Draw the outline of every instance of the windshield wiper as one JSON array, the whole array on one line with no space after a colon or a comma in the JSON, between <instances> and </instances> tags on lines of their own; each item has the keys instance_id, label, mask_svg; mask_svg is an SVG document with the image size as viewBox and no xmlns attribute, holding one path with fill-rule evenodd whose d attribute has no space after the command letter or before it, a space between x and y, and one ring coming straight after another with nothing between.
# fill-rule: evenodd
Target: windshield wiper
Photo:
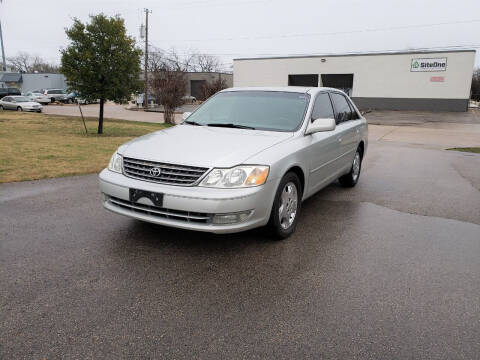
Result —
<instances>
[{"instance_id":1,"label":"windshield wiper","mask_svg":"<svg viewBox=\"0 0 480 360\"><path fill-rule=\"evenodd\" d=\"M250 129L255 130L255 127L230 123L208 123L207 126L216 127L236 128L243 129Z\"/></svg>"},{"instance_id":2,"label":"windshield wiper","mask_svg":"<svg viewBox=\"0 0 480 360\"><path fill-rule=\"evenodd\" d=\"M182 122L190 125L200 126L203 126L203 124L197 123L199 122L184 120L186 121Z\"/></svg>"}]
</instances>

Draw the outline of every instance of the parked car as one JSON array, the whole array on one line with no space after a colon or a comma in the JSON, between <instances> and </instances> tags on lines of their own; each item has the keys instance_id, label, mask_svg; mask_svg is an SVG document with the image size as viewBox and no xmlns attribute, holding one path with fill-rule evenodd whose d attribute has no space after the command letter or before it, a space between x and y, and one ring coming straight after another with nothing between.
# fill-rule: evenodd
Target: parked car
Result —
<instances>
[{"instance_id":1,"label":"parked car","mask_svg":"<svg viewBox=\"0 0 480 360\"><path fill-rule=\"evenodd\" d=\"M61 89L45 89L43 94L51 99L51 102L57 102L55 101L62 102L68 101L67 100L67 95L65 90Z\"/></svg>"},{"instance_id":2,"label":"parked car","mask_svg":"<svg viewBox=\"0 0 480 360\"><path fill-rule=\"evenodd\" d=\"M21 95L20 89L14 88L9 87L11 88L6 87L8 88L0 88L0 99L6 96L13 95L18 96L16 95Z\"/></svg>"},{"instance_id":3,"label":"parked car","mask_svg":"<svg viewBox=\"0 0 480 360\"><path fill-rule=\"evenodd\" d=\"M42 93L40 92L32 92L30 91L24 94L24 96L28 98L31 101L40 103L44 105L48 105L51 101L50 98L49 98Z\"/></svg>"},{"instance_id":4,"label":"parked car","mask_svg":"<svg viewBox=\"0 0 480 360\"><path fill-rule=\"evenodd\" d=\"M183 96L182 99L184 102L185 103L190 103L192 104L196 102L197 101L196 97L192 96L191 96L185 95L187 96Z\"/></svg>"},{"instance_id":5,"label":"parked car","mask_svg":"<svg viewBox=\"0 0 480 360\"><path fill-rule=\"evenodd\" d=\"M76 102L77 100L77 94L75 92L71 92L67 94L66 103L71 104Z\"/></svg>"},{"instance_id":6,"label":"parked car","mask_svg":"<svg viewBox=\"0 0 480 360\"><path fill-rule=\"evenodd\" d=\"M78 98L76 98L76 102L79 104L87 105L90 104L96 104L100 102L100 100L99 99L91 100L84 99Z\"/></svg>"},{"instance_id":7,"label":"parked car","mask_svg":"<svg viewBox=\"0 0 480 360\"><path fill-rule=\"evenodd\" d=\"M6 96L0 100L0 110L6 110L29 111L42 112L42 106L37 102L30 101L29 97L21 96Z\"/></svg>"},{"instance_id":8,"label":"parked car","mask_svg":"<svg viewBox=\"0 0 480 360\"><path fill-rule=\"evenodd\" d=\"M140 137L120 146L111 158L109 165L99 175L101 191L104 195L103 207L113 212L144 221L180 228L218 233L237 232L268 224L278 238L286 238L294 232L303 201L337 179L343 187L354 187L359 179L362 161L367 151L367 122L349 98L341 91L329 88L273 87L269 88L236 88L223 90L212 97L190 115L184 114L185 121L180 125Z\"/></svg>"}]
</instances>

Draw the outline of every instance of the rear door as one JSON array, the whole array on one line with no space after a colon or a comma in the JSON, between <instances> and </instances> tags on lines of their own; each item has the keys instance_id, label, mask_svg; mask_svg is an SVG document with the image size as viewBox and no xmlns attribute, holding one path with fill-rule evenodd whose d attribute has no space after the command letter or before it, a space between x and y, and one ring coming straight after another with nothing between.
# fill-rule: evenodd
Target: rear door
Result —
<instances>
[{"instance_id":1,"label":"rear door","mask_svg":"<svg viewBox=\"0 0 480 360\"><path fill-rule=\"evenodd\" d=\"M360 121L358 116L351 106L345 95L335 92L330 93L335 112L339 137L338 140L341 151L341 157L339 160L340 171L343 172L350 169L356 149L358 145L357 137L358 137L357 131L360 125Z\"/></svg>"}]
</instances>

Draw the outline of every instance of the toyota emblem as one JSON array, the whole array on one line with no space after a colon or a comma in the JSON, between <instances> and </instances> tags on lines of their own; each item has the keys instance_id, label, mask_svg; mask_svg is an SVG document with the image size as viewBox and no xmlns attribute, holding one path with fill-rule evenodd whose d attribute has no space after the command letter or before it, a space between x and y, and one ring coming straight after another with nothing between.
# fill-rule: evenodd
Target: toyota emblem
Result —
<instances>
[{"instance_id":1,"label":"toyota emblem","mask_svg":"<svg viewBox=\"0 0 480 360\"><path fill-rule=\"evenodd\" d=\"M154 167L150 169L149 172L152 177L159 177L161 175L162 171L161 169L157 167Z\"/></svg>"}]
</instances>

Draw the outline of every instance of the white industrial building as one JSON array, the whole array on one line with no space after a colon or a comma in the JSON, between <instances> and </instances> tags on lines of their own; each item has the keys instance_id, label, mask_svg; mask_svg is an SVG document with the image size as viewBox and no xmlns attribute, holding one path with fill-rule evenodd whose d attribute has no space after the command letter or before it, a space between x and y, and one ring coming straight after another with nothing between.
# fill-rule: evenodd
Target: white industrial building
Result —
<instances>
[{"instance_id":1,"label":"white industrial building","mask_svg":"<svg viewBox=\"0 0 480 360\"><path fill-rule=\"evenodd\" d=\"M458 50L456 51L429 51L325 55L234 59L234 86L321 86L339 88L345 91L361 109L422 110L439 111L466 111L468 107L475 56L475 50Z\"/></svg>"}]
</instances>

